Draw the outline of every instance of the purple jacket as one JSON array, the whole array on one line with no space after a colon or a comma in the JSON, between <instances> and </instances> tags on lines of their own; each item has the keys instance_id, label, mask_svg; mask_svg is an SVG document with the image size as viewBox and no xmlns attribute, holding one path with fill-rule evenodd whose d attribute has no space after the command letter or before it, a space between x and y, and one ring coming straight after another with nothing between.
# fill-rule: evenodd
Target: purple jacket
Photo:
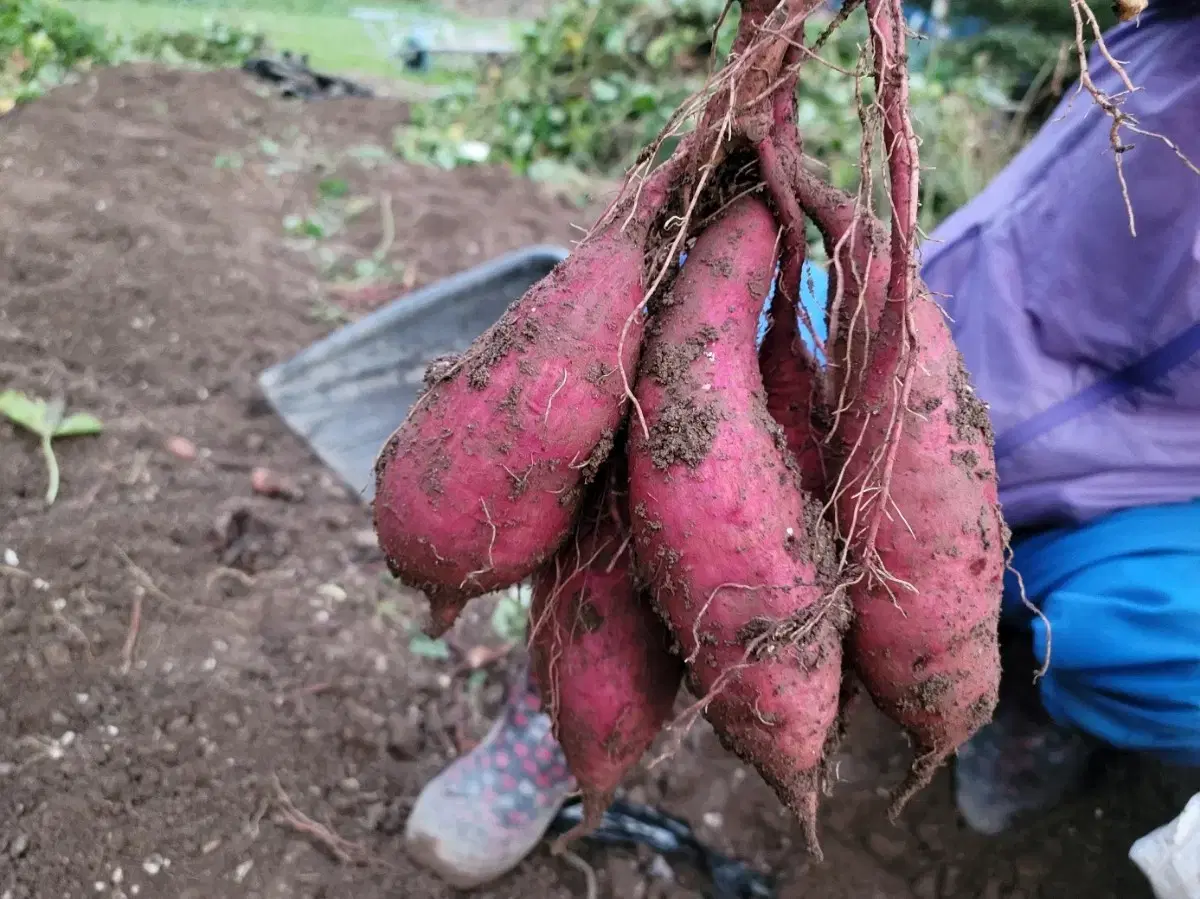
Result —
<instances>
[{"instance_id":1,"label":"purple jacket","mask_svg":"<svg viewBox=\"0 0 1200 899\"><path fill-rule=\"evenodd\" d=\"M1109 140L1111 121L1086 94L1072 91L1037 136L977 198L943 223L923 247L925 280L943 302L979 394L989 405L996 432L996 456L1005 516L1014 529L1077 522L1127 507L1185 501L1200 497L1200 179L1162 141L1123 130L1125 142L1134 146L1122 158L1138 229L1131 237ZM1112 29L1106 43L1140 89L1122 106L1145 131L1164 133L1200 166L1200 18L1150 17ZM1096 86L1113 95L1121 90L1119 79L1095 52L1089 67Z\"/></svg>"}]
</instances>

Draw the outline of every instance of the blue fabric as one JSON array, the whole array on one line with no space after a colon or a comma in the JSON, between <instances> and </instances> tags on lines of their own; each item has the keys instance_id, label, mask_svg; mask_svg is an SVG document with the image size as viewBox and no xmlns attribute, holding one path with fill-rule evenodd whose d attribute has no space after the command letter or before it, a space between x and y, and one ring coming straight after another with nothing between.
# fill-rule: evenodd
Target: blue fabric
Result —
<instances>
[{"instance_id":1,"label":"blue fabric","mask_svg":"<svg viewBox=\"0 0 1200 899\"><path fill-rule=\"evenodd\" d=\"M1112 57L1128 61L1128 75L1140 90L1125 97L1121 109L1141 125L1136 151L1122 155L1122 168L1137 219L1137 236L1131 234L1121 182L1115 177L1110 143L1111 119L1071 87L1045 125L977 197L942 222L922 247L922 277L933 294L941 298L978 396L986 402L997 438L996 463L1004 514L1012 527L1026 529L1082 522L1127 508L1187 502L1200 495L1200 287L1200 181L1166 142L1140 139L1148 133L1167 134L1187 158L1200 158L1200 18L1168 15L1121 24L1104 36ZM1087 65L1097 88L1114 96L1126 90L1104 55L1094 47Z\"/></svg>"},{"instance_id":2,"label":"blue fabric","mask_svg":"<svg viewBox=\"0 0 1200 899\"><path fill-rule=\"evenodd\" d=\"M806 260L801 270L801 282L799 292L800 304L806 311L822 344L828 334L825 319L825 308L828 292L828 275L824 269ZM777 276L770 286L760 320L757 340L760 347L768 326L768 313L776 292ZM819 364L824 365L824 356L818 352L812 335L800 319L799 330L803 342L816 357Z\"/></svg>"},{"instance_id":3,"label":"blue fabric","mask_svg":"<svg viewBox=\"0 0 1200 899\"><path fill-rule=\"evenodd\" d=\"M1044 664L1049 643L1051 664L1040 685L1042 704L1058 723L1073 725L1121 749L1150 753L1169 763L1200 766L1200 500L1187 503L1144 507L1113 513L1079 527L1045 531L1014 542L1014 568L1022 574L1027 599L1039 608L1049 622L1049 641L1046 624L1022 603L1016 579L1010 572L1005 587L1004 620L1032 633L1036 657Z\"/></svg>"}]
</instances>

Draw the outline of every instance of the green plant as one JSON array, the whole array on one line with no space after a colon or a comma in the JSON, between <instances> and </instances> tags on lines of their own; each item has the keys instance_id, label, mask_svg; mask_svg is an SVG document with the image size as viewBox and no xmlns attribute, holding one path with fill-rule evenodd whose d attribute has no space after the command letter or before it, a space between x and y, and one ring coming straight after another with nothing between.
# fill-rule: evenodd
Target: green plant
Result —
<instances>
[{"instance_id":1,"label":"green plant","mask_svg":"<svg viewBox=\"0 0 1200 899\"><path fill-rule=\"evenodd\" d=\"M451 656L450 648L444 640L431 638L418 631L414 631L410 637L409 650L413 655L436 661L448 661Z\"/></svg>"},{"instance_id":2,"label":"green plant","mask_svg":"<svg viewBox=\"0 0 1200 899\"><path fill-rule=\"evenodd\" d=\"M0 396L0 415L36 435L39 439L48 472L47 505L53 505L59 490L60 474L56 456L52 444L55 439L76 436L92 436L102 433L103 426L99 419L88 413L65 414L65 406L62 400L46 401L31 398L17 391L7 390Z\"/></svg>"},{"instance_id":3,"label":"green plant","mask_svg":"<svg viewBox=\"0 0 1200 899\"><path fill-rule=\"evenodd\" d=\"M200 28L149 30L118 39L110 38L101 27L87 23L53 0L0 0L0 116L16 105L38 97L48 89L63 82L72 71L132 58L149 59L175 65L190 63L208 66L233 66L265 46L264 34L254 29L229 25L216 20L206 20Z\"/></svg>"},{"instance_id":4,"label":"green plant","mask_svg":"<svg viewBox=\"0 0 1200 899\"><path fill-rule=\"evenodd\" d=\"M0 114L7 112L16 104L38 96L46 89L59 83L70 70L93 62L104 63L110 61L112 49L102 30L82 22L71 13L56 4L42 0L0 0Z\"/></svg>"},{"instance_id":5,"label":"green plant","mask_svg":"<svg viewBox=\"0 0 1200 899\"><path fill-rule=\"evenodd\" d=\"M526 582L508 588L500 593L490 621L493 631L507 643L515 644L523 642L526 635L532 595L531 586Z\"/></svg>"},{"instance_id":6,"label":"green plant","mask_svg":"<svg viewBox=\"0 0 1200 899\"><path fill-rule=\"evenodd\" d=\"M989 23L989 29L996 27L1018 28L1026 34L1071 36L1074 31L1074 19L1071 3L1063 0L955 0L950 5L954 16L962 18L978 18ZM1103 28L1108 28L1117 21L1111 4L1092 3L1091 6ZM905 6L929 11L934 4L934 0L915 0Z\"/></svg>"},{"instance_id":7,"label":"green plant","mask_svg":"<svg viewBox=\"0 0 1200 899\"><path fill-rule=\"evenodd\" d=\"M564 0L525 32L519 53L505 65L488 64L481 73L481 84L414 106L410 123L397 129L394 149L403 159L448 168L479 163L506 164L531 177L549 165L610 177L621 174L663 127L678 105L703 84L712 56L723 57L739 17L736 4L714 50L712 30L725 4L716 0ZM994 42L989 55L937 47L924 70L913 75L911 86L913 116L922 140L926 168L922 227L929 228L975 195L1018 149L1026 133L1008 125L1016 106L1011 102L1029 58L1004 51ZM854 68L867 34L864 17L857 13L821 50L822 61L807 65L797 113L808 154L829 167L831 182L853 190L860 179L859 150L862 130L855 110L854 81L844 73ZM824 20L809 23L810 41L824 29ZM863 91L871 95L870 79L864 79Z\"/></svg>"},{"instance_id":8,"label":"green plant","mask_svg":"<svg viewBox=\"0 0 1200 899\"><path fill-rule=\"evenodd\" d=\"M190 62L208 66L228 66L240 64L246 57L258 52L266 45L266 38L260 30L231 25L214 19L207 19L199 29L178 29L152 30L136 35L128 44L133 55L155 59L168 63Z\"/></svg>"},{"instance_id":9,"label":"green plant","mask_svg":"<svg viewBox=\"0 0 1200 899\"><path fill-rule=\"evenodd\" d=\"M587 172L612 172L624 167L638 150L661 130L672 110L701 84L712 52L711 33L725 3L720 0L571 0L554 5L546 17L525 29L517 55L504 66L486 65L480 87L456 92L416 107L411 125L398 131L397 149L403 156L446 166L483 161L505 161L523 173L540 158L568 162Z\"/></svg>"}]
</instances>

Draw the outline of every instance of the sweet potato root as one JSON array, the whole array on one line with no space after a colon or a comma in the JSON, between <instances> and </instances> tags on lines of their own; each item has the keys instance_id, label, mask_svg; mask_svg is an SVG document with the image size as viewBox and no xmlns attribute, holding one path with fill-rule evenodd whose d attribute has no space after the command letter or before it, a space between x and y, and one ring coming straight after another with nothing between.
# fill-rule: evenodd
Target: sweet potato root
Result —
<instances>
[{"instance_id":1,"label":"sweet potato root","mask_svg":"<svg viewBox=\"0 0 1200 899\"><path fill-rule=\"evenodd\" d=\"M911 315L919 346L906 410L900 412L894 375L875 367L868 368L860 397L847 415L844 444L859 447L847 460L844 492L838 506L841 523L851 523L851 546L860 545L875 511L854 499L854 486L878 476L888 447L895 446L888 488L889 506L879 518L873 545L879 568L851 592L856 615L848 643L857 671L876 702L915 737L917 758L909 778L897 796L896 813L911 794L926 784L943 761L992 717L999 692L998 622L1007 536L999 508L990 428L985 407L975 396L939 309L926 294L912 304ZM901 339L896 331L881 330L875 338L881 345ZM887 429L894 412L899 423L898 439Z\"/></svg>"},{"instance_id":2,"label":"sweet potato root","mask_svg":"<svg viewBox=\"0 0 1200 899\"><path fill-rule=\"evenodd\" d=\"M688 663L688 680L724 745L756 768L803 824L813 851L819 855L815 817L823 751L838 712L842 610L827 594L835 551L817 505L804 497L780 429L768 413L755 345L758 314L774 268L777 227L768 207L758 198L743 198L700 236L671 291L662 301L642 363L636 393L650 433L633 426L629 455L635 558Z\"/></svg>"},{"instance_id":3,"label":"sweet potato root","mask_svg":"<svg viewBox=\"0 0 1200 899\"><path fill-rule=\"evenodd\" d=\"M462 357L431 374L431 383L410 416L384 446L376 465L375 527L393 575L428 594L432 610L431 635L446 631L470 598L523 580L552 555L568 535L582 490L606 459L625 412L625 389L617 365L632 373L639 353L642 320L639 315L621 343L622 326L644 300L643 251L648 227L666 199L671 173L664 168L616 211L607 227L600 229L516 303Z\"/></svg>"},{"instance_id":4,"label":"sweet potato root","mask_svg":"<svg viewBox=\"0 0 1200 899\"><path fill-rule=\"evenodd\" d=\"M606 471L610 476L601 490L595 490L571 539L535 577L531 619L530 649L532 665L559 742L582 794L585 820L563 840L585 835L598 825L624 775L641 759L670 715L683 675L683 661L672 651L668 632L635 579L623 458L614 457Z\"/></svg>"},{"instance_id":5,"label":"sweet potato root","mask_svg":"<svg viewBox=\"0 0 1200 899\"><path fill-rule=\"evenodd\" d=\"M830 255L836 262L837 308L830 320L833 390L842 409L833 447L842 449L831 467L841 469L835 504L838 528L867 572L850 590L854 616L847 647L854 668L878 707L912 734L917 755L908 778L894 797L893 814L932 777L941 762L992 717L1000 675L997 635L1006 532L999 510L991 430L986 409L974 394L943 314L918 280L911 298L888 304L892 268L882 226L850 197L818 183L809 173L797 173L797 196L822 232Z\"/></svg>"}]
</instances>

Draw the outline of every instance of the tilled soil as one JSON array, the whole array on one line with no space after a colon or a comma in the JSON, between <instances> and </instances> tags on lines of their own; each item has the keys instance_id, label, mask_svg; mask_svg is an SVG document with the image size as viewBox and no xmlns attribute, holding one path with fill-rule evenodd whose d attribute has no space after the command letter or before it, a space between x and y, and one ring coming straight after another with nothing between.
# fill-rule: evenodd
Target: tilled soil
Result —
<instances>
[{"instance_id":1,"label":"tilled soil","mask_svg":"<svg viewBox=\"0 0 1200 899\"><path fill-rule=\"evenodd\" d=\"M439 171L406 167L384 152L405 109L394 101L283 102L237 72L201 74L125 66L58 91L0 120L0 387L66 400L68 410L93 412L106 424L104 435L60 440L61 497L46 509L44 464L34 439L0 423L0 898L74 897L448 897L453 893L407 861L398 838L408 809L425 780L484 733L514 658L468 673L474 647L499 645L481 600L455 631L449 660L429 659L410 636L425 608L385 579L365 511L274 418L255 387L258 373L381 300L523 245L569 242L588 217L498 170ZM908 761L903 739L872 713L856 720L839 772L843 782L821 816L827 863L815 867L798 851L798 834L767 788L722 752L708 731L697 727L677 756L634 779L631 796L692 820L705 841L778 874L783 898L972 897L1149 896L1126 854L1130 841L1177 813L1197 778L1127 761L1114 766L1103 789L1000 840L974 837L957 822L945 775L915 801L898 827L885 822L885 793ZM702 882L643 853L584 847L604 897L698 896ZM541 849L509 876L478 895L500 899L584 896L583 877ZM288 481L281 497L255 495L250 475L260 465Z\"/></svg>"}]
</instances>

